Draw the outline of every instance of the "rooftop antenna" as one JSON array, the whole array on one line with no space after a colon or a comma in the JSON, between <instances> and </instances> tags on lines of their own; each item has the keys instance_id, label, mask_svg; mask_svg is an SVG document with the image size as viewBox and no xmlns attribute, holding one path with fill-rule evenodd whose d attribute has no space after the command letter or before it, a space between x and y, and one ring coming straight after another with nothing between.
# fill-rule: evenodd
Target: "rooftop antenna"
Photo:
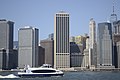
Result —
<instances>
[{"instance_id":1,"label":"rooftop antenna","mask_svg":"<svg viewBox=\"0 0 120 80\"><path fill-rule=\"evenodd\" d=\"M115 21L117 21L117 15L115 13L115 7L114 9L115 5L114 7L115 3L115 0L113 0L113 5L112 3L113 7L113 10L110 18L110 22L113 23Z\"/></svg>"}]
</instances>

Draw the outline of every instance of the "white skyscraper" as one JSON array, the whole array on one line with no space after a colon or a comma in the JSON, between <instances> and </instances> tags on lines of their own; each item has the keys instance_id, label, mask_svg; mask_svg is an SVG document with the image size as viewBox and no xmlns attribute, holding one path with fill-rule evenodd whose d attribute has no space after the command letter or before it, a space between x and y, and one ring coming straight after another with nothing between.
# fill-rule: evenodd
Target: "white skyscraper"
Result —
<instances>
[{"instance_id":1,"label":"white skyscraper","mask_svg":"<svg viewBox=\"0 0 120 80\"><path fill-rule=\"evenodd\" d=\"M93 49L94 42L95 44L96 42L96 24L94 20L93 19L93 18L90 19L89 28L89 32L90 36L89 39L90 43L89 41L90 46L89 47Z\"/></svg>"},{"instance_id":2,"label":"white skyscraper","mask_svg":"<svg viewBox=\"0 0 120 80\"><path fill-rule=\"evenodd\" d=\"M93 19L93 18L90 19L89 28L89 36L90 34L89 39L89 66L96 66L97 65L96 58L96 46L95 48L96 44L96 24L94 20Z\"/></svg>"}]
</instances>

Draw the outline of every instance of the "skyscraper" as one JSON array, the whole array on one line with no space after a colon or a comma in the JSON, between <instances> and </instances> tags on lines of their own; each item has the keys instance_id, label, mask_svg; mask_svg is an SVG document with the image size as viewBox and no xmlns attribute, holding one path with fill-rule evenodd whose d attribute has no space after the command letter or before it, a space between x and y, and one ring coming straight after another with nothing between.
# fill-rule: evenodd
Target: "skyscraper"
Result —
<instances>
[{"instance_id":1,"label":"skyscraper","mask_svg":"<svg viewBox=\"0 0 120 80\"><path fill-rule=\"evenodd\" d=\"M54 34L54 67L57 68L70 68L70 50L69 35L69 13L63 12L65 11L60 11L60 12L55 14L55 19Z\"/></svg>"},{"instance_id":2,"label":"skyscraper","mask_svg":"<svg viewBox=\"0 0 120 80\"><path fill-rule=\"evenodd\" d=\"M89 28L89 33L90 35L89 40L90 42L89 41L90 45L89 47L93 49L94 42L95 44L96 42L96 25L94 20L93 19L93 18L90 19Z\"/></svg>"},{"instance_id":3,"label":"skyscraper","mask_svg":"<svg viewBox=\"0 0 120 80\"><path fill-rule=\"evenodd\" d=\"M40 43L41 47L45 49L45 64L52 64L50 65L54 66L54 43L53 38L51 39L41 40Z\"/></svg>"},{"instance_id":4,"label":"skyscraper","mask_svg":"<svg viewBox=\"0 0 120 80\"><path fill-rule=\"evenodd\" d=\"M108 68L109 67L113 67L112 58L112 49L113 51L112 46L112 28L111 23L105 22L103 23L99 23L98 26L98 34L97 43L98 41L97 45L97 49L98 53L97 51L98 64L97 62L98 67L104 67Z\"/></svg>"},{"instance_id":5,"label":"skyscraper","mask_svg":"<svg viewBox=\"0 0 120 80\"><path fill-rule=\"evenodd\" d=\"M9 66L11 61L10 60L10 53L12 53L13 49L13 36L14 26L14 22L5 20L6 19L2 19L1 21L0 19L0 51L2 49L6 50L6 68L9 69L10 67ZM1 57L1 56L0 55L0 57Z\"/></svg>"},{"instance_id":6,"label":"skyscraper","mask_svg":"<svg viewBox=\"0 0 120 80\"><path fill-rule=\"evenodd\" d=\"M96 24L94 20L93 19L93 18L90 19L89 28L89 35L90 33L89 42L89 59L90 63L89 66L96 66L97 62L96 61L97 54L96 53L96 46L95 48L96 44Z\"/></svg>"},{"instance_id":7,"label":"skyscraper","mask_svg":"<svg viewBox=\"0 0 120 80\"><path fill-rule=\"evenodd\" d=\"M18 65L21 69L22 68L26 65L31 65L29 66L34 67L38 66L38 41L39 37L38 39L39 31L37 28L33 28L29 26L28 27L22 28L19 29L19 36L18 34L19 40L19 46L18 57L19 55L18 59L19 57L18 61Z\"/></svg>"}]
</instances>

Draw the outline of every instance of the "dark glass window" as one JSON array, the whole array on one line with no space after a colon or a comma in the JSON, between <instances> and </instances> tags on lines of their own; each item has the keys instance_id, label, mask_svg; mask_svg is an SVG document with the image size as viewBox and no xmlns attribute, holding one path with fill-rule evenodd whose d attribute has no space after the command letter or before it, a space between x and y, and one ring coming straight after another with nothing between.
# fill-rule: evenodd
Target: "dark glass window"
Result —
<instances>
[{"instance_id":1,"label":"dark glass window","mask_svg":"<svg viewBox=\"0 0 120 80\"><path fill-rule=\"evenodd\" d=\"M54 70L34 70L31 72L36 73L52 73L57 71Z\"/></svg>"}]
</instances>

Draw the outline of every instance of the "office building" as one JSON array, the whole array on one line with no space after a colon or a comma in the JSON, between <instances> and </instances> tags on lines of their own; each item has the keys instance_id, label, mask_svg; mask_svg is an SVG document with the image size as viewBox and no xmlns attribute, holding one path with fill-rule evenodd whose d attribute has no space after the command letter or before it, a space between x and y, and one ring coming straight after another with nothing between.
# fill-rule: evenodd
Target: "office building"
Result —
<instances>
[{"instance_id":1,"label":"office building","mask_svg":"<svg viewBox=\"0 0 120 80\"><path fill-rule=\"evenodd\" d=\"M70 51L69 36L69 13L63 12L65 11L60 11L60 12L55 14L55 21L54 25L55 23L54 28L54 67L57 68L70 68Z\"/></svg>"},{"instance_id":2,"label":"office building","mask_svg":"<svg viewBox=\"0 0 120 80\"><path fill-rule=\"evenodd\" d=\"M119 61L120 57L120 47L119 49L120 45L120 20L113 22L113 26L114 30L113 28L114 32L113 36L114 44L114 64L116 68L120 68L120 59Z\"/></svg>"},{"instance_id":3,"label":"office building","mask_svg":"<svg viewBox=\"0 0 120 80\"><path fill-rule=\"evenodd\" d=\"M20 28L18 34L18 42L19 40L18 45L19 43L18 56L19 56L18 59L18 67L20 68L24 68L25 65L28 65L32 67L37 67L38 65L38 44L39 34L39 30L37 28L33 28L33 27L28 26L24 28Z\"/></svg>"},{"instance_id":4,"label":"office building","mask_svg":"<svg viewBox=\"0 0 120 80\"><path fill-rule=\"evenodd\" d=\"M92 50L93 48L94 43L96 43L96 24L94 20L92 19L94 18L90 19L89 28L89 35L90 33L89 39L90 43L89 41L90 45L91 46L89 46Z\"/></svg>"},{"instance_id":5,"label":"office building","mask_svg":"<svg viewBox=\"0 0 120 80\"><path fill-rule=\"evenodd\" d=\"M38 66L43 66L41 65L45 64L45 48L44 48L40 46L38 48Z\"/></svg>"},{"instance_id":6,"label":"office building","mask_svg":"<svg viewBox=\"0 0 120 80\"><path fill-rule=\"evenodd\" d=\"M109 68L113 68L114 66L113 67L112 56L112 49L113 51L112 46L112 28L111 23L105 22L103 23L99 23L98 26L98 34L97 38L98 36L97 41L97 64L99 68L104 68L102 67Z\"/></svg>"},{"instance_id":7,"label":"office building","mask_svg":"<svg viewBox=\"0 0 120 80\"><path fill-rule=\"evenodd\" d=\"M14 22L5 20L6 19L1 19L0 22L0 49L5 49L6 51L6 69L10 69L12 68L8 65L11 65L10 61L11 63L10 58L10 53L12 53L13 49L13 36L14 26Z\"/></svg>"},{"instance_id":8,"label":"office building","mask_svg":"<svg viewBox=\"0 0 120 80\"><path fill-rule=\"evenodd\" d=\"M54 43L53 39L47 39L45 40L41 40L40 43L41 47L45 49L45 64L52 64L50 65L54 66Z\"/></svg>"},{"instance_id":9,"label":"office building","mask_svg":"<svg viewBox=\"0 0 120 80\"><path fill-rule=\"evenodd\" d=\"M7 56L6 51L5 49L0 49L0 70L2 70L6 69L6 59L7 61L6 56L7 58L6 54Z\"/></svg>"},{"instance_id":10,"label":"office building","mask_svg":"<svg viewBox=\"0 0 120 80\"><path fill-rule=\"evenodd\" d=\"M95 63L97 55L96 52L97 54L96 50L96 46L95 48L96 44L96 24L94 20L93 19L93 18L90 19L89 28L89 35L90 33L89 40L89 48L90 62L90 66L94 66L98 64L97 63L96 61Z\"/></svg>"},{"instance_id":11,"label":"office building","mask_svg":"<svg viewBox=\"0 0 120 80\"><path fill-rule=\"evenodd\" d=\"M82 51L81 47L82 46L80 46L74 42L70 42L70 67L81 67L82 66L83 58L84 54L83 56L81 49Z\"/></svg>"}]
</instances>

